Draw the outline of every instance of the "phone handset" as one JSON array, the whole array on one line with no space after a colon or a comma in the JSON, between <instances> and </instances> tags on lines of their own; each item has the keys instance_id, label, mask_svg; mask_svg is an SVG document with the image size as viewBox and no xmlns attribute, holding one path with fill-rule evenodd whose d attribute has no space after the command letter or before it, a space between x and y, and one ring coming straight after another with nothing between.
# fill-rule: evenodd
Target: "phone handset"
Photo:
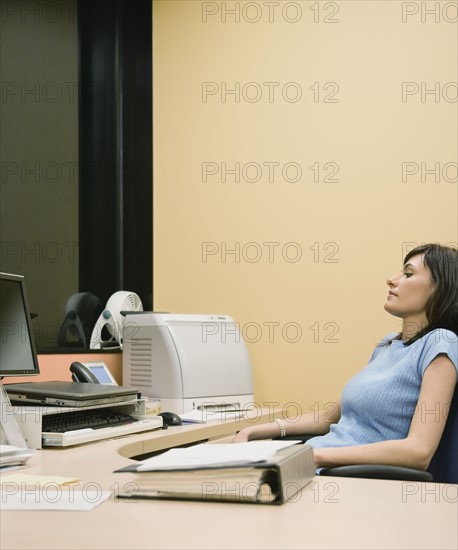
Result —
<instances>
[{"instance_id":1,"label":"phone handset","mask_svg":"<svg viewBox=\"0 0 458 550\"><path fill-rule=\"evenodd\" d=\"M80 382L95 383L107 385L119 385L107 366L104 362L93 362L81 363L77 361L71 364L70 369L72 373L72 380L75 382Z\"/></svg>"},{"instance_id":2,"label":"phone handset","mask_svg":"<svg viewBox=\"0 0 458 550\"><path fill-rule=\"evenodd\" d=\"M99 381L89 368L79 362L73 362L70 367L70 370L72 374L72 379L74 382L93 383L99 383Z\"/></svg>"}]
</instances>

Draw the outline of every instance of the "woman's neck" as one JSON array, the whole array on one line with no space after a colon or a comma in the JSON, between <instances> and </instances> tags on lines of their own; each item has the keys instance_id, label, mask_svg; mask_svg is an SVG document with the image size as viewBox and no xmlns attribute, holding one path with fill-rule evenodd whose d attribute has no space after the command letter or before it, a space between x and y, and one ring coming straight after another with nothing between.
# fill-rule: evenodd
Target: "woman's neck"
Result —
<instances>
[{"instance_id":1,"label":"woman's neck","mask_svg":"<svg viewBox=\"0 0 458 550\"><path fill-rule=\"evenodd\" d=\"M410 340L417 334L423 330L428 326L428 321L424 318L411 318L403 320L401 336L401 340L406 341Z\"/></svg>"}]
</instances>

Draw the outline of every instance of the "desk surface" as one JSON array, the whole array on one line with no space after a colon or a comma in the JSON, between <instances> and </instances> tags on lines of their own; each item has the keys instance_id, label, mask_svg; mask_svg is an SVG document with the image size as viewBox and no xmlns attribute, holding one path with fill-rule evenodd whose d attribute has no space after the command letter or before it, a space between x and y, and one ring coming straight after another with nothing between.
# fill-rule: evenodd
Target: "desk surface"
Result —
<instances>
[{"instance_id":1,"label":"desk surface","mask_svg":"<svg viewBox=\"0 0 458 550\"><path fill-rule=\"evenodd\" d=\"M295 500L280 506L225 503L212 503L146 500L117 500L115 494L133 480L132 474L111 474L114 470L131 463L127 457L207 438L215 438L233 433L241 427L240 423L228 422L223 425L215 423L171 428L165 431L143 434L66 449L40 450L23 472L29 474L73 476L81 480L77 489L96 486L113 492L112 498L91 512L2 512L0 549L4 550L17 549L180 549L255 549L305 548L316 549L456 549L458 542L458 519L457 486L408 482L316 477Z\"/></svg>"}]
</instances>

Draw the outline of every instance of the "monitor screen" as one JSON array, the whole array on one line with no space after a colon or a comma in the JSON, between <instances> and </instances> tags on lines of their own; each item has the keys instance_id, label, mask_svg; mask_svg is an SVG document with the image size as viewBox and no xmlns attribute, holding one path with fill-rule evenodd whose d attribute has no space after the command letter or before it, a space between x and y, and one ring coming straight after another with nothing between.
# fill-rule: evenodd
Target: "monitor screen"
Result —
<instances>
[{"instance_id":1,"label":"monitor screen","mask_svg":"<svg viewBox=\"0 0 458 550\"><path fill-rule=\"evenodd\" d=\"M25 290L24 278L19 275L0 273L0 377L10 376L34 375L39 374L39 369L35 346L32 335L30 316Z\"/></svg>"}]
</instances>

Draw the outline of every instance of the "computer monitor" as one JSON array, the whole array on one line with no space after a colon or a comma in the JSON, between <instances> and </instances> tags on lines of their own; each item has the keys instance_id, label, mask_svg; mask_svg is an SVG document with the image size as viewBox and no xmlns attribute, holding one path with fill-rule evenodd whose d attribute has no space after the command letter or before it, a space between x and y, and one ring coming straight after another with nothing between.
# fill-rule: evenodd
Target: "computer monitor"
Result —
<instances>
[{"instance_id":1,"label":"computer monitor","mask_svg":"<svg viewBox=\"0 0 458 550\"><path fill-rule=\"evenodd\" d=\"M31 321L25 289L24 277L19 275L0 273L0 378L7 376L14 376L35 375L39 374L39 368L35 346L31 330Z\"/></svg>"}]
</instances>

